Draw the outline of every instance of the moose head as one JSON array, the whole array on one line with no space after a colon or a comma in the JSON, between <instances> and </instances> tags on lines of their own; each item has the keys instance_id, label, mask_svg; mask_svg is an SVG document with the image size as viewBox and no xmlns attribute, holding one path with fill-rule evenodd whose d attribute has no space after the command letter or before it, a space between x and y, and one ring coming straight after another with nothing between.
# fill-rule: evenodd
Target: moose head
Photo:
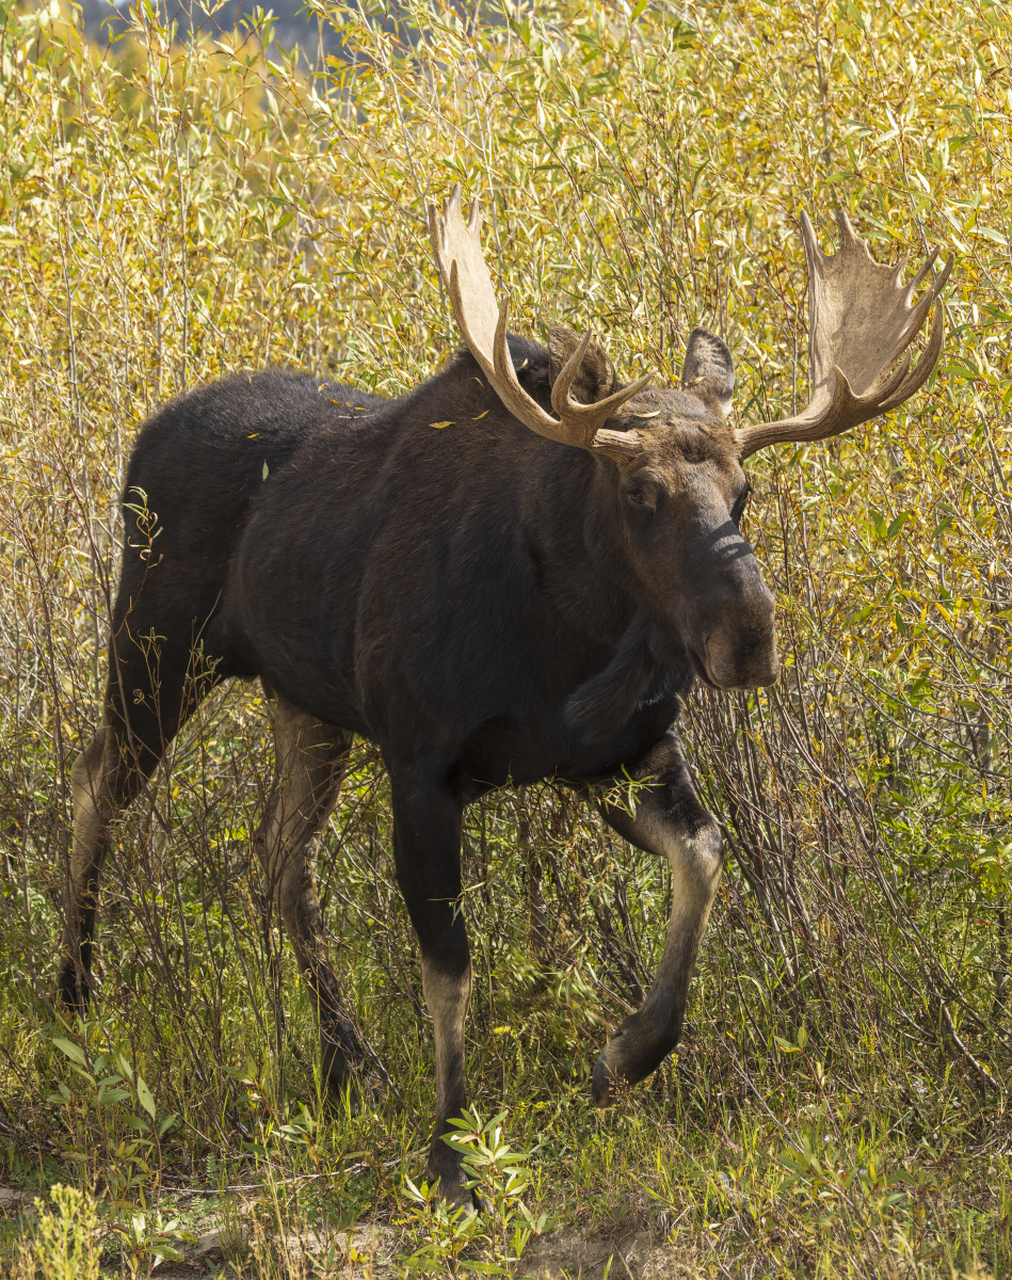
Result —
<instances>
[{"instance_id":1,"label":"moose head","mask_svg":"<svg viewBox=\"0 0 1012 1280\"><path fill-rule=\"evenodd\" d=\"M493 388L512 415L541 436L588 451L599 463L592 513L620 513L621 555L616 552L613 520L607 523L607 551L642 609L669 646L677 637L696 676L723 689L769 685L778 674L773 601L739 525L750 487L742 465L749 456L769 444L826 439L900 405L923 384L936 363L944 339L940 295L951 269L951 258L915 304L913 296L932 272L934 253L908 285L901 283L906 259L894 268L876 263L842 211L839 216L843 243L834 257L822 253L807 214L800 215L809 272L811 402L800 416L735 427L729 421L735 378L731 354L719 337L699 327L690 335L680 387L650 389L650 374L623 387L603 346L589 332L581 339L569 329L553 328L549 337L552 416L522 387L507 348L508 302L499 307L480 245L478 201L464 224L458 185L440 213L430 205L430 230L436 257L460 331ZM903 354L933 310L930 340L915 369Z\"/></svg>"}]
</instances>

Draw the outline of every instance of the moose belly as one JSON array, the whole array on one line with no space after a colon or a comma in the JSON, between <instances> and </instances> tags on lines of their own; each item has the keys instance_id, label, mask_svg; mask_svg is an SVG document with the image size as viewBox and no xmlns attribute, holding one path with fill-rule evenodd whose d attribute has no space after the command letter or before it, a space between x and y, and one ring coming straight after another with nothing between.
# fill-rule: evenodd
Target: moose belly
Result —
<instances>
[{"instance_id":1,"label":"moose belly","mask_svg":"<svg viewBox=\"0 0 1012 1280\"><path fill-rule=\"evenodd\" d=\"M501 719L485 722L469 735L450 772L455 791L467 803L493 789L508 785L527 785L544 780L556 780L564 784L579 786L604 781L644 754L676 719L681 705L679 696L668 696L640 709L599 742L573 742L565 727L561 711L550 733L542 726L532 730Z\"/></svg>"}]
</instances>

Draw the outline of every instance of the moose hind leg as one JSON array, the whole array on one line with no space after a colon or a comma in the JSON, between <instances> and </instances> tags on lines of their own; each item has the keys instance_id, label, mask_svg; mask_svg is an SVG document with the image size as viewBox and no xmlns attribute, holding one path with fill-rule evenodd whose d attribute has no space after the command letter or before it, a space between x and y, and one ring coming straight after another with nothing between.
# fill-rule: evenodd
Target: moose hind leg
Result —
<instances>
[{"instance_id":1,"label":"moose hind leg","mask_svg":"<svg viewBox=\"0 0 1012 1280\"><path fill-rule=\"evenodd\" d=\"M316 862L320 833L335 804L353 739L353 733L325 725L279 698L273 710L278 779L256 841L272 902L279 912L316 1011L320 1030L322 1069L332 1095L346 1093L364 1054L350 1019L345 1013L337 979L331 966L322 925L316 885Z\"/></svg>"},{"instance_id":2,"label":"moose hind leg","mask_svg":"<svg viewBox=\"0 0 1012 1280\"><path fill-rule=\"evenodd\" d=\"M215 663L196 641L192 619L205 616L186 592L187 566L151 565L126 554L113 617L102 727L72 767L74 829L69 871L68 903L59 988L65 1006L82 1014L88 999L96 912L101 873L110 845L110 824L137 795L154 772L176 734L218 680Z\"/></svg>"},{"instance_id":3,"label":"moose hind leg","mask_svg":"<svg viewBox=\"0 0 1012 1280\"><path fill-rule=\"evenodd\" d=\"M103 810L109 807L103 803L106 789L103 785L105 746L109 734L104 725L74 762L71 775L74 816L73 843L69 870L68 899L62 961L58 982L61 999L67 1009L83 1015L88 1000L98 888L102 869L108 848L107 820Z\"/></svg>"},{"instance_id":4,"label":"moose hind leg","mask_svg":"<svg viewBox=\"0 0 1012 1280\"><path fill-rule=\"evenodd\" d=\"M110 844L110 823L136 797L157 766L182 717L181 698L172 697L173 682L167 679L163 720L156 709L140 706L131 709L128 729L114 687L107 696L103 725L71 767L74 815L73 842L70 861L67 912L58 988L65 1007L83 1015L90 996L93 945L100 878Z\"/></svg>"},{"instance_id":5,"label":"moose hind leg","mask_svg":"<svg viewBox=\"0 0 1012 1280\"><path fill-rule=\"evenodd\" d=\"M671 869L672 907L664 949L654 981L640 1009L625 1019L597 1062L592 1079L592 1095L597 1105L609 1105L623 1086L631 1085L650 1075L679 1041L691 976L712 903L718 889L723 865L722 841L715 821L697 799L677 735L672 729L629 771L634 777L653 781L638 792L635 816L618 806L601 806L604 817L619 834L639 848L666 856Z\"/></svg>"}]
</instances>

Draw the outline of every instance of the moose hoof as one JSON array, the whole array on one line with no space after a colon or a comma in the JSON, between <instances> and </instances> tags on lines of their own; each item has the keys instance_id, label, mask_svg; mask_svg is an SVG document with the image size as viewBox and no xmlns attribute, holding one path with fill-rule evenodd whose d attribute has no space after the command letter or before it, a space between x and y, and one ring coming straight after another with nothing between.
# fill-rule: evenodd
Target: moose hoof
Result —
<instances>
[{"instance_id":1,"label":"moose hoof","mask_svg":"<svg viewBox=\"0 0 1012 1280\"><path fill-rule=\"evenodd\" d=\"M387 1091L379 1079L364 1072L349 1072L338 1075L328 1074L327 1078L326 1101L329 1108L337 1114L348 1114L358 1116L375 1110L383 1104L387 1096Z\"/></svg>"},{"instance_id":2,"label":"moose hoof","mask_svg":"<svg viewBox=\"0 0 1012 1280\"><path fill-rule=\"evenodd\" d=\"M436 1191L437 1196L444 1200L448 1208L452 1211L463 1208L481 1214L487 1213L487 1206L477 1190L465 1188L460 1182L445 1183L445 1179L440 1179Z\"/></svg>"},{"instance_id":3,"label":"moose hoof","mask_svg":"<svg viewBox=\"0 0 1012 1280\"><path fill-rule=\"evenodd\" d=\"M61 1003L69 1014L85 1017L91 994L88 978L72 963L66 962L61 969L57 984Z\"/></svg>"},{"instance_id":4,"label":"moose hoof","mask_svg":"<svg viewBox=\"0 0 1012 1280\"><path fill-rule=\"evenodd\" d=\"M613 1105L621 1093L628 1090L629 1083L623 1075L614 1072L608 1061L608 1053L607 1048L600 1056L594 1068L591 1084L592 1099L596 1107L607 1107Z\"/></svg>"},{"instance_id":5,"label":"moose hoof","mask_svg":"<svg viewBox=\"0 0 1012 1280\"><path fill-rule=\"evenodd\" d=\"M348 1107L353 1115L371 1109L382 1101L384 1093L379 1077L371 1070L363 1052L357 1046L347 1049L325 1038L321 1044L321 1066L329 1103L339 1111Z\"/></svg>"},{"instance_id":6,"label":"moose hoof","mask_svg":"<svg viewBox=\"0 0 1012 1280\"><path fill-rule=\"evenodd\" d=\"M449 1209L467 1208L481 1212L484 1208L483 1202L475 1190L465 1187L463 1170L457 1165L438 1167L430 1160L426 1172L426 1179L435 1197L444 1201Z\"/></svg>"},{"instance_id":7,"label":"moose hoof","mask_svg":"<svg viewBox=\"0 0 1012 1280\"><path fill-rule=\"evenodd\" d=\"M591 1083L592 1098L595 1105L601 1107L612 1105L655 1070L675 1045L677 1039L666 1035L644 1034L642 1029L634 1025L621 1031L606 1046L595 1066Z\"/></svg>"}]
</instances>

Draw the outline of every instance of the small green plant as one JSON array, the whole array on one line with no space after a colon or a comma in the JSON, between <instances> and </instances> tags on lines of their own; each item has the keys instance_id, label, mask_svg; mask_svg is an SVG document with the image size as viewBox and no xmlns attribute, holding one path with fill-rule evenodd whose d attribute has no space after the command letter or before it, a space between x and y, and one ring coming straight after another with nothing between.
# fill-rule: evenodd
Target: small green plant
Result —
<instances>
[{"instance_id":1,"label":"small green plant","mask_svg":"<svg viewBox=\"0 0 1012 1280\"><path fill-rule=\"evenodd\" d=\"M96 1202L90 1194L69 1186L58 1184L50 1188L50 1205L38 1198L34 1203L39 1216L33 1239L20 1242L12 1280L99 1280L100 1241L102 1234Z\"/></svg>"},{"instance_id":2,"label":"small green plant","mask_svg":"<svg viewBox=\"0 0 1012 1280\"><path fill-rule=\"evenodd\" d=\"M444 1198L424 1180L418 1185L408 1179L405 1183L406 1190L413 1203L407 1225L421 1234L422 1242L410 1255L400 1260L402 1277L442 1273L454 1277L479 1269L488 1274L508 1275L502 1267L489 1269L489 1264L463 1256L469 1251L476 1252L483 1234L480 1218L474 1209L466 1205L455 1207L448 1205Z\"/></svg>"},{"instance_id":3,"label":"small green plant","mask_svg":"<svg viewBox=\"0 0 1012 1280\"><path fill-rule=\"evenodd\" d=\"M93 1055L80 1042L57 1036L51 1043L69 1060L71 1070L83 1084L85 1104L94 1114L108 1154L104 1172L109 1198L94 1211L102 1218L102 1227L118 1241L130 1275L136 1276L165 1260L182 1261L177 1243L191 1238L175 1217L167 1221L160 1211L147 1208L147 1195L158 1184L160 1141L175 1123L175 1115L159 1115L149 1085L132 1068L124 1052L113 1049ZM67 1083L59 1082L46 1101L71 1109L79 1098ZM73 1208L83 1211L81 1200L59 1200L64 1217ZM91 1158L82 1151L67 1153L83 1169ZM123 1127L132 1132L122 1135Z\"/></svg>"},{"instance_id":4,"label":"small green plant","mask_svg":"<svg viewBox=\"0 0 1012 1280\"><path fill-rule=\"evenodd\" d=\"M503 1136L504 1111L485 1123L473 1109L451 1123L458 1131L444 1136L444 1141L462 1154L466 1188L474 1193L481 1208L452 1207L424 1182L419 1186L408 1180L405 1187L415 1204L411 1219L425 1229L425 1242L402 1263L404 1275L430 1274L440 1269L453 1276L470 1272L502 1276L511 1276L532 1236L544 1233L550 1222L546 1213L534 1216L521 1197L525 1191L536 1191L529 1168L530 1154L512 1149ZM467 1256L469 1252L482 1253L480 1258Z\"/></svg>"},{"instance_id":5,"label":"small green plant","mask_svg":"<svg viewBox=\"0 0 1012 1280\"><path fill-rule=\"evenodd\" d=\"M111 1158L106 1173L113 1204L131 1208L130 1195L139 1195L143 1206L144 1190L157 1176L151 1160L157 1155L160 1141L176 1122L175 1115L158 1116L151 1090L143 1078L133 1070L125 1054L119 1050L104 1051L92 1056L78 1042L57 1036L51 1043L70 1061L71 1071L83 1082L86 1104L95 1114L98 1128ZM76 1096L68 1084L59 1082L46 1101L66 1107L74 1104ZM134 1136L119 1136L120 1125L131 1131ZM128 1103L126 1113L117 1116L115 1109ZM81 1151L79 1163L87 1163L90 1157Z\"/></svg>"},{"instance_id":6,"label":"small green plant","mask_svg":"<svg viewBox=\"0 0 1012 1280\"><path fill-rule=\"evenodd\" d=\"M121 1245L121 1250L131 1277L147 1274L159 1263L165 1261L183 1261L183 1255L176 1246L183 1240L192 1241L194 1237L182 1229L179 1218L165 1220L158 1210L134 1213L120 1220L114 1225L113 1230Z\"/></svg>"}]
</instances>

